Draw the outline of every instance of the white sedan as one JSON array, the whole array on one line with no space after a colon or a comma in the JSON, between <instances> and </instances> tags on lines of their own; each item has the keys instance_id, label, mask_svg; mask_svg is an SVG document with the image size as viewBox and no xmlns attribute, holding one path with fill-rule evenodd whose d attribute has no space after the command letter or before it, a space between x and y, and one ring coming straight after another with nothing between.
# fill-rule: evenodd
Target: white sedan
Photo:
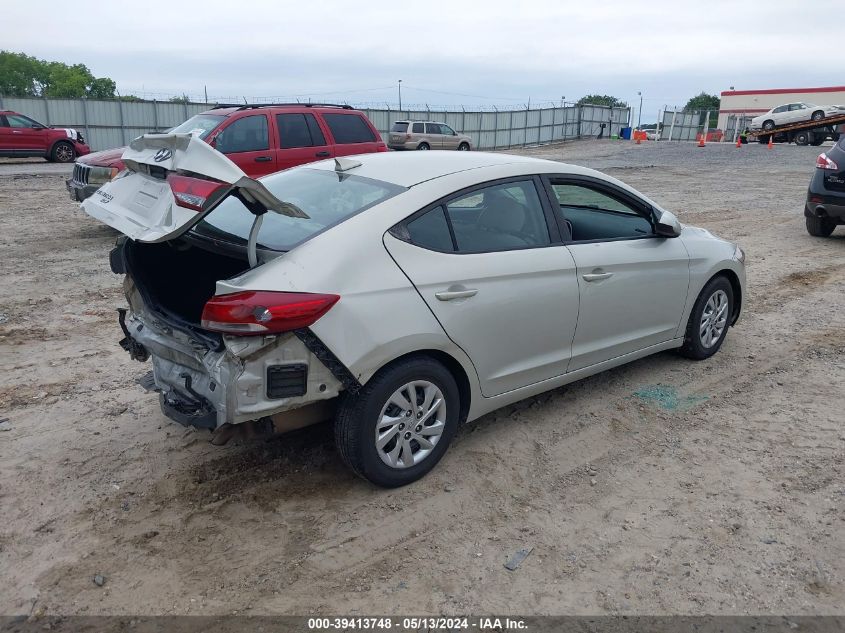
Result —
<instances>
[{"instance_id":1,"label":"white sedan","mask_svg":"<svg viewBox=\"0 0 845 633\"><path fill-rule=\"evenodd\" d=\"M751 130L761 130L769 131L778 126L796 123L814 121L822 122L826 117L845 115L845 107L836 105L821 106L803 102L798 102L778 106L763 114L753 118L750 125Z\"/></svg>"},{"instance_id":2,"label":"white sedan","mask_svg":"<svg viewBox=\"0 0 845 633\"><path fill-rule=\"evenodd\" d=\"M460 424L517 401L663 350L677 349L689 359L707 359L719 349L739 315L745 292L744 254L739 247L698 228L682 225L671 213L618 180L579 166L504 154L425 152L371 154L315 163L252 180L223 155L191 135L167 134L136 138L123 156L128 170L84 201L85 212L124 233L110 257L113 271L122 275L129 308L119 319L125 335L122 345L135 360L152 360L153 378L164 413L179 423L219 431L255 421L286 428L333 417L338 452L353 471L380 486L398 486L417 480L439 462Z\"/></svg>"}]
</instances>

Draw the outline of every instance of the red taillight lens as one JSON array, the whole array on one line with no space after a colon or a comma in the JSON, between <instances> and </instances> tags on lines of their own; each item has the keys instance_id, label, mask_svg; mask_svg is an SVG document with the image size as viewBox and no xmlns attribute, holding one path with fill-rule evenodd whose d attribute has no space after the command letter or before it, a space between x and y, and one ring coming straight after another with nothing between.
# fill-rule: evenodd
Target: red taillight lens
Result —
<instances>
[{"instance_id":1,"label":"red taillight lens","mask_svg":"<svg viewBox=\"0 0 845 633\"><path fill-rule=\"evenodd\" d=\"M206 304L202 312L201 323L203 328L224 333L243 335L255 335L285 332L310 326L320 318L341 298L337 295L326 294L261 291L247 291L237 293L212 297Z\"/></svg>"},{"instance_id":2,"label":"red taillight lens","mask_svg":"<svg viewBox=\"0 0 845 633\"><path fill-rule=\"evenodd\" d=\"M229 186L224 183L179 175L172 173L167 175L167 181L170 186L178 206L202 212L206 203L212 195Z\"/></svg>"},{"instance_id":3,"label":"red taillight lens","mask_svg":"<svg viewBox=\"0 0 845 633\"><path fill-rule=\"evenodd\" d=\"M816 163L816 167L820 169L829 170L838 170L839 168L837 163L831 159L824 153L818 156Z\"/></svg>"}]
</instances>

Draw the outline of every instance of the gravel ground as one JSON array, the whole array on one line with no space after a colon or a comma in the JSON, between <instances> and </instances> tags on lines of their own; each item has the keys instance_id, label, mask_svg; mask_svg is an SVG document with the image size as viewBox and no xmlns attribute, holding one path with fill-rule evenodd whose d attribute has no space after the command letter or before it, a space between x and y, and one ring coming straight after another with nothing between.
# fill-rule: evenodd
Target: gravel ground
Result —
<instances>
[{"instance_id":1,"label":"gravel ground","mask_svg":"<svg viewBox=\"0 0 845 633\"><path fill-rule=\"evenodd\" d=\"M748 253L749 294L742 319L715 358L697 364L663 353L519 403L465 426L441 464L426 479L401 490L377 490L342 468L326 424L274 439L210 446L207 433L184 429L162 417L156 399L134 383L149 367L133 362L119 348L115 308L123 305L119 279L108 270L107 253L116 235L86 217L67 197L62 180L67 169L34 162L0 163L0 420L0 614L370 614L374 613L649 614L843 614L845 602L845 429L845 327L845 228L826 240L809 237L803 228L802 201L818 148L675 144L589 141L522 152L599 168L635 186L689 222L741 243ZM534 548L517 571L502 565L521 548Z\"/></svg>"}]
</instances>

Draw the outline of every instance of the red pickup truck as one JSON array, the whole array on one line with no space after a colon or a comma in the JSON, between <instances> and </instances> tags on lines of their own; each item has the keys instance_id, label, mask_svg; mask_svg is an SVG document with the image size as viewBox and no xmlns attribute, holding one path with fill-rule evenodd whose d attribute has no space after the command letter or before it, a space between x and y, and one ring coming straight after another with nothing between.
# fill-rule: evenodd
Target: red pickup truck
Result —
<instances>
[{"instance_id":1,"label":"red pickup truck","mask_svg":"<svg viewBox=\"0 0 845 633\"><path fill-rule=\"evenodd\" d=\"M364 113L347 106L319 104L286 104L282 105L266 105L220 106L196 115L169 132L194 133L224 154L251 177L257 177L302 164L339 156L388 151L379 133ZM88 155L76 162L72 178L65 183L72 199L82 201L124 169L121 157L125 148L118 148Z\"/></svg>"},{"instance_id":2,"label":"red pickup truck","mask_svg":"<svg viewBox=\"0 0 845 633\"><path fill-rule=\"evenodd\" d=\"M50 128L24 115L10 111L0 111L0 157L42 157L53 162L67 163L72 162L79 156L89 154L90 150L81 133L71 128Z\"/></svg>"}]
</instances>

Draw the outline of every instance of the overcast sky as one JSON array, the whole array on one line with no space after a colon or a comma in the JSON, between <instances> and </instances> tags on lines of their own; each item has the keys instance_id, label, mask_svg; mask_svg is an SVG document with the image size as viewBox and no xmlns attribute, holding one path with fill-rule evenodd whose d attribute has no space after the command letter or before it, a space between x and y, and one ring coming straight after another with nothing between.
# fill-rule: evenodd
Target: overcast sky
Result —
<instances>
[{"instance_id":1,"label":"overcast sky","mask_svg":"<svg viewBox=\"0 0 845 633\"><path fill-rule=\"evenodd\" d=\"M384 2L380 0L245 2L206 0L71 2L63 0L3 0L0 48L70 63L85 63L95 75L112 77L121 93L165 97L176 94L202 95L206 85L210 97L308 98L366 103L397 102L397 80L401 79L403 104L483 104L510 105L577 99L588 93L611 94L638 106L637 90L644 93L644 121L665 106L682 105L701 90L716 94L730 88L804 87L845 84L845 72L836 70L838 28L835 21L843 0L813 0L813 21L801 0L708 1L552 0Z\"/></svg>"}]
</instances>

